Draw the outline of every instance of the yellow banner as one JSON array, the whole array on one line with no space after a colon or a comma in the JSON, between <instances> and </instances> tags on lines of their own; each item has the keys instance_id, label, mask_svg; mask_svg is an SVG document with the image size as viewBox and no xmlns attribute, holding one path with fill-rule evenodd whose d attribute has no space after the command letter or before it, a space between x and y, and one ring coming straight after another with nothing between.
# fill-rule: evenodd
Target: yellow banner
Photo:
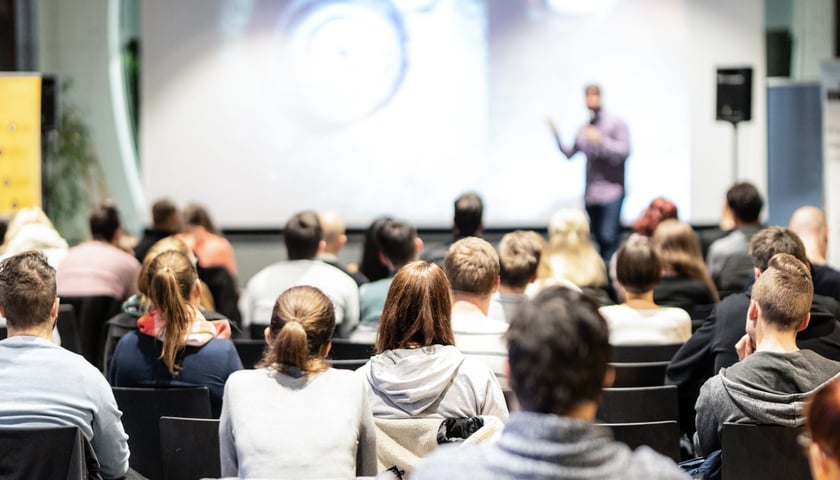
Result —
<instances>
[{"instance_id":1,"label":"yellow banner","mask_svg":"<svg viewBox=\"0 0 840 480\"><path fill-rule=\"evenodd\" d=\"M41 206L41 76L7 75L0 74L0 214L9 215L24 207Z\"/></svg>"}]
</instances>

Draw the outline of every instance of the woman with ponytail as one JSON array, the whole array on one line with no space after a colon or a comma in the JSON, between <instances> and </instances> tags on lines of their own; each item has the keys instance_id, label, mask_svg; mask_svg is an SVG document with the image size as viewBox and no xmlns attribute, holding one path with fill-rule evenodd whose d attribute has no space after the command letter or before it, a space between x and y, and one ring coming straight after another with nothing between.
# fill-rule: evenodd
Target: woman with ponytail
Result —
<instances>
[{"instance_id":1,"label":"woman with ponytail","mask_svg":"<svg viewBox=\"0 0 840 480\"><path fill-rule=\"evenodd\" d=\"M225 387L223 407L220 422L220 447L222 476L244 478L351 478L376 475L376 451L373 421L363 382L351 371L331 369L325 359L330 349L335 323L335 313L331 300L318 289L310 286L298 286L286 290L276 300L269 325L264 332L268 347L259 369L241 371L231 375Z\"/></svg>"},{"instance_id":2,"label":"woman with ponytail","mask_svg":"<svg viewBox=\"0 0 840 480\"><path fill-rule=\"evenodd\" d=\"M230 340L230 327L226 320L211 322L206 320L199 309L201 290L195 267L190 259L181 252L171 250L158 254L141 273L140 282L151 305L150 313L138 319L138 331L126 334L118 343L109 367L109 382L115 387L205 386L209 388L213 414L219 416L224 384L230 374L242 368L237 352Z\"/></svg>"}]
</instances>

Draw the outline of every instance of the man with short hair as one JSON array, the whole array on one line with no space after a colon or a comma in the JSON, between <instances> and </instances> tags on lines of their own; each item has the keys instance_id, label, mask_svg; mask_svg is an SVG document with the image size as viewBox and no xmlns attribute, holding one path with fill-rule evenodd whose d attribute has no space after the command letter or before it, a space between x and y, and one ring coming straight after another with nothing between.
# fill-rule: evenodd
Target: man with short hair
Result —
<instances>
[{"instance_id":1,"label":"man with short hair","mask_svg":"<svg viewBox=\"0 0 840 480\"><path fill-rule=\"evenodd\" d=\"M0 262L0 316L7 318L8 338L0 342L0 382L3 386L3 399L0 403L0 427L76 426L91 444L100 464L101 473L107 478L120 478L128 471L129 450L119 411L111 389L100 372L83 358L50 342L58 313L59 303L56 293L55 272L48 264L45 256L37 251L28 251L8 258Z\"/></svg>"},{"instance_id":2,"label":"man with short hair","mask_svg":"<svg viewBox=\"0 0 840 480\"><path fill-rule=\"evenodd\" d=\"M137 280L142 266L134 256L122 250L118 246L122 232L120 217L117 208L111 204L103 204L94 209L89 218L89 224L92 240L71 248L66 256L58 266L56 277L58 294L62 296L108 296L120 300L126 299L137 292Z\"/></svg>"},{"instance_id":3,"label":"man with short hair","mask_svg":"<svg viewBox=\"0 0 840 480\"><path fill-rule=\"evenodd\" d=\"M726 193L726 207L734 222L734 230L722 238L714 241L709 247L707 255L707 263L710 274L720 294L721 299L731 294L741 292L753 278L753 266L748 251L750 240L761 228L759 218L763 205L763 199L755 186L747 182L735 183Z\"/></svg>"},{"instance_id":4,"label":"man with short hair","mask_svg":"<svg viewBox=\"0 0 840 480\"><path fill-rule=\"evenodd\" d=\"M317 213L313 211L304 211L296 214L286 223L283 233L288 259L263 268L249 280L240 303L243 320L243 325L253 324L268 325L277 296L290 287L300 285L310 285L319 289L331 299L335 308L336 320L336 337L346 338L359 322L359 305L358 288L353 279L338 269L315 258L323 243L323 233Z\"/></svg>"},{"instance_id":5,"label":"man with short hair","mask_svg":"<svg viewBox=\"0 0 840 480\"><path fill-rule=\"evenodd\" d=\"M484 444L440 447L417 466L412 478L419 480L448 478L493 479L685 479L689 478L672 461L643 446L633 452L624 444L614 441L608 428L593 424L602 389L612 384L614 373L608 366L610 352L608 328L595 303L581 294L558 285L542 290L533 300L525 301L512 320L506 337L509 354L510 383L522 409L511 415L498 441Z\"/></svg>"},{"instance_id":6,"label":"man with short hair","mask_svg":"<svg viewBox=\"0 0 840 480\"><path fill-rule=\"evenodd\" d=\"M722 370L703 385L696 406L697 439L701 455L707 455L720 448L720 432L724 422L769 424L797 427L805 422L802 412L806 398L824 383L840 376L840 362L827 359L810 350L800 350L797 344L797 333L808 327L813 294L813 285L808 264L789 254L781 253L773 256L754 284L746 321L745 334L736 345L739 362Z\"/></svg>"},{"instance_id":7,"label":"man with short hair","mask_svg":"<svg viewBox=\"0 0 840 480\"><path fill-rule=\"evenodd\" d=\"M152 206L152 228L145 231L143 236L135 247L135 256L138 261L142 263L146 255L153 245L162 239L180 232L182 225L182 221L181 216L176 206L171 200L164 198L156 201Z\"/></svg>"},{"instance_id":8,"label":"man with short hair","mask_svg":"<svg viewBox=\"0 0 840 480\"><path fill-rule=\"evenodd\" d=\"M482 198L478 193L472 192L467 192L460 195L455 200L453 206L454 211L452 232L453 236L453 240L433 247L423 252L421 258L429 262L434 263L443 268L444 259L449 248L453 242L463 238L472 237L481 237L483 232L483 216L484 206Z\"/></svg>"},{"instance_id":9,"label":"man with short hair","mask_svg":"<svg viewBox=\"0 0 840 480\"><path fill-rule=\"evenodd\" d=\"M807 256L810 261L815 294L828 296L840 301L840 271L827 265L828 229L824 212L819 208L812 206L804 206L797 209L790 218L789 229L798 235L805 246Z\"/></svg>"},{"instance_id":10,"label":"man with short hair","mask_svg":"<svg viewBox=\"0 0 840 480\"><path fill-rule=\"evenodd\" d=\"M507 352L502 338L509 324L488 317L491 296L498 290L500 265L498 255L492 246L484 240L472 236L456 241L450 248L444 260L444 270L449 280L453 297L452 316L451 322L456 345L462 353L482 360L493 370L503 387L507 384L504 365Z\"/></svg>"},{"instance_id":11,"label":"man with short hair","mask_svg":"<svg viewBox=\"0 0 840 480\"><path fill-rule=\"evenodd\" d=\"M508 323L518 305L527 298L525 291L527 285L535 280L545 242L539 234L533 231L516 230L503 236L498 247L498 251L500 262L500 283L498 291L491 296L491 302L488 313L488 317Z\"/></svg>"},{"instance_id":12,"label":"man with short hair","mask_svg":"<svg viewBox=\"0 0 840 480\"><path fill-rule=\"evenodd\" d=\"M324 242L316 258L339 269L352 278L360 286L369 281L365 275L359 272L350 272L345 264L339 261L338 257L339 253L346 244L348 240L344 222L340 215L333 211L323 211L319 213L319 218L323 231L323 238Z\"/></svg>"}]
</instances>

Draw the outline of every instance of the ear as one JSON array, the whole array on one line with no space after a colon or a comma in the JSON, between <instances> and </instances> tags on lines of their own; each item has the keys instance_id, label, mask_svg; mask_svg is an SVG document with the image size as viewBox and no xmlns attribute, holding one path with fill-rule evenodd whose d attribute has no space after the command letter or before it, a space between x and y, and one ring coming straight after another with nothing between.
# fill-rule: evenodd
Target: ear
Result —
<instances>
[{"instance_id":1,"label":"ear","mask_svg":"<svg viewBox=\"0 0 840 480\"><path fill-rule=\"evenodd\" d=\"M50 311L50 319L52 320L56 320L58 316L59 310L60 301L58 297L56 297L54 301L53 305Z\"/></svg>"},{"instance_id":2,"label":"ear","mask_svg":"<svg viewBox=\"0 0 840 480\"><path fill-rule=\"evenodd\" d=\"M0 317L5 319L6 317L5 312L2 306L0 306Z\"/></svg>"},{"instance_id":3,"label":"ear","mask_svg":"<svg viewBox=\"0 0 840 480\"><path fill-rule=\"evenodd\" d=\"M197 279L193 288L192 293L192 299L196 301L196 299L200 301L202 294L202 288L200 280Z\"/></svg>"},{"instance_id":4,"label":"ear","mask_svg":"<svg viewBox=\"0 0 840 480\"><path fill-rule=\"evenodd\" d=\"M346 234L341 234L338 239L338 243L339 247L338 248L340 249L345 246L348 240Z\"/></svg>"},{"instance_id":5,"label":"ear","mask_svg":"<svg viewBox=\"0 0 840 480\"><path fill-rule=\"evenodd\" d=\"M810 312L808 312L796 331L800 332L804 330L808 327L810 320L810 316L811 316Z\"/></svg>"},{"instance_id":6,"label":"ear","mask_svg":"<svg viewBox=\"0 0 840 480\"><path fill-rule=\"evenodd\" d=\"M491 293L496 293L498 290L500 286L500 276L497 276L495 279L492 291Z\"/></svg>"},{"instance_id":7,"label":"ear","mask_svg":"<svg viewBox=\"0 0 840 480\"><path fill-rule=\"evenodd\" d=\"M331 350L332 343L328 342L326 345L322 346L319 352L320 356L324 358L326 358Z\"/></svg>"},{"instance_id":8,"label":"ear","mask_svg":"<svg viewBox=\"0 0 840 480\"><path fill-rule=\"evenodd\" d=\"M324 240L320 240L318 244L318 250L317 248L318 253L321 253L325 251L326 249L326 243Z\"/></svg>"},{"instance_id":9,"label":"ear","mask_svg":"<svg viewBox=\"0 0 840 480\"><path fill-rule=\"evenodd\" d=\"M123 231L121 227L117 227L115 231L114 232L111 243L117 246L123 234Z\"/></svg>"},{"instance_id":10,"label":"ear","mask_svg":"<svg viewBox=\"0 0 840 480\"><path fill-rule=\"evenodd\" d=\"M378 257L380 262L383 266L387 267L388 271L393 270L393 268L390 262L383 252L379 252Z\"/></svg>"},{"instance_id":11,"label":"ear","mask_svg":"<svg viewBox=\"0 0 840 480\"><path fill-rule=\"evenodd\" d=\"M270 325L264 328L264 337L266 344L271 345L273 344L271 337Z\"/></svg>"},{"instance_id":12,"label":"ear","mask_svg":"<svg viewBox=\"0 0 840 480\"><path fill-rule=\"evenodd\" d=\"M607 369L605 373L602 385L603 388L611 388L615 381L615 369L611 366L608 365Z\"/></svg>"},{"instance_id":13,"label":"ear","mask_svg":"<svg viewBox=\"0 0 840 480\"><path fill-rule=\"evenodd\" d=\"M761 312L760 306L758 304L755 300L751 300L750 303L747 314L747 320L755 322L758 318Z\"/></svg>"},{"instance_id":14,"label":"ear","mask_svg":"<svg viewBox=\"0 0 840 480\"><path fill-rule=\"evenodd\" d=\"M758 267L754 267L754 279L757 280L761 276L761 272Z\"/></svg>"},{"instance_id":15,"label":"ear","mask_svg":"<svg viewBox=\"0 0 840 480\"><path fill-rule=\"evenodd\" d=\"M422 253L424 249L424 244L423 240L419 237L415 237L415 258L419 258Z\"/></svg>"}]
</instances>

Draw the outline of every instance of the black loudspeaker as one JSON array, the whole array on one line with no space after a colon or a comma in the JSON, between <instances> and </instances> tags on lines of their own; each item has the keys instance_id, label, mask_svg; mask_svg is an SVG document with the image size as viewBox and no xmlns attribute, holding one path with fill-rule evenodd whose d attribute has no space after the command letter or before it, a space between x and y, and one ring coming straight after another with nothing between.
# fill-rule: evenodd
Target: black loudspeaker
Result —
<instances>
[{"instance_id":1,"label":"black loudspeaker","mask_svg":"<svg viewBox=\"0 0 840 480\"><path fill-rule=\"evenodd\" d=\"M53 75L42 75L41 100L41 125L42 133L60 128L60 116L61 118L59 95L60 97L60 84L57 76Z\"/></svg>"},{"instance_id":2,"label":"black loudspeaker","mask_svg":"<svg viewBox=\"0 0 840 480\"><path fill-rule=\"evenodd\" d=\"M735 123L751 120L752 86L752 68L718 68L717 73L717 91L716 114L717 120Z\"/></svg>"}]
</instances>

